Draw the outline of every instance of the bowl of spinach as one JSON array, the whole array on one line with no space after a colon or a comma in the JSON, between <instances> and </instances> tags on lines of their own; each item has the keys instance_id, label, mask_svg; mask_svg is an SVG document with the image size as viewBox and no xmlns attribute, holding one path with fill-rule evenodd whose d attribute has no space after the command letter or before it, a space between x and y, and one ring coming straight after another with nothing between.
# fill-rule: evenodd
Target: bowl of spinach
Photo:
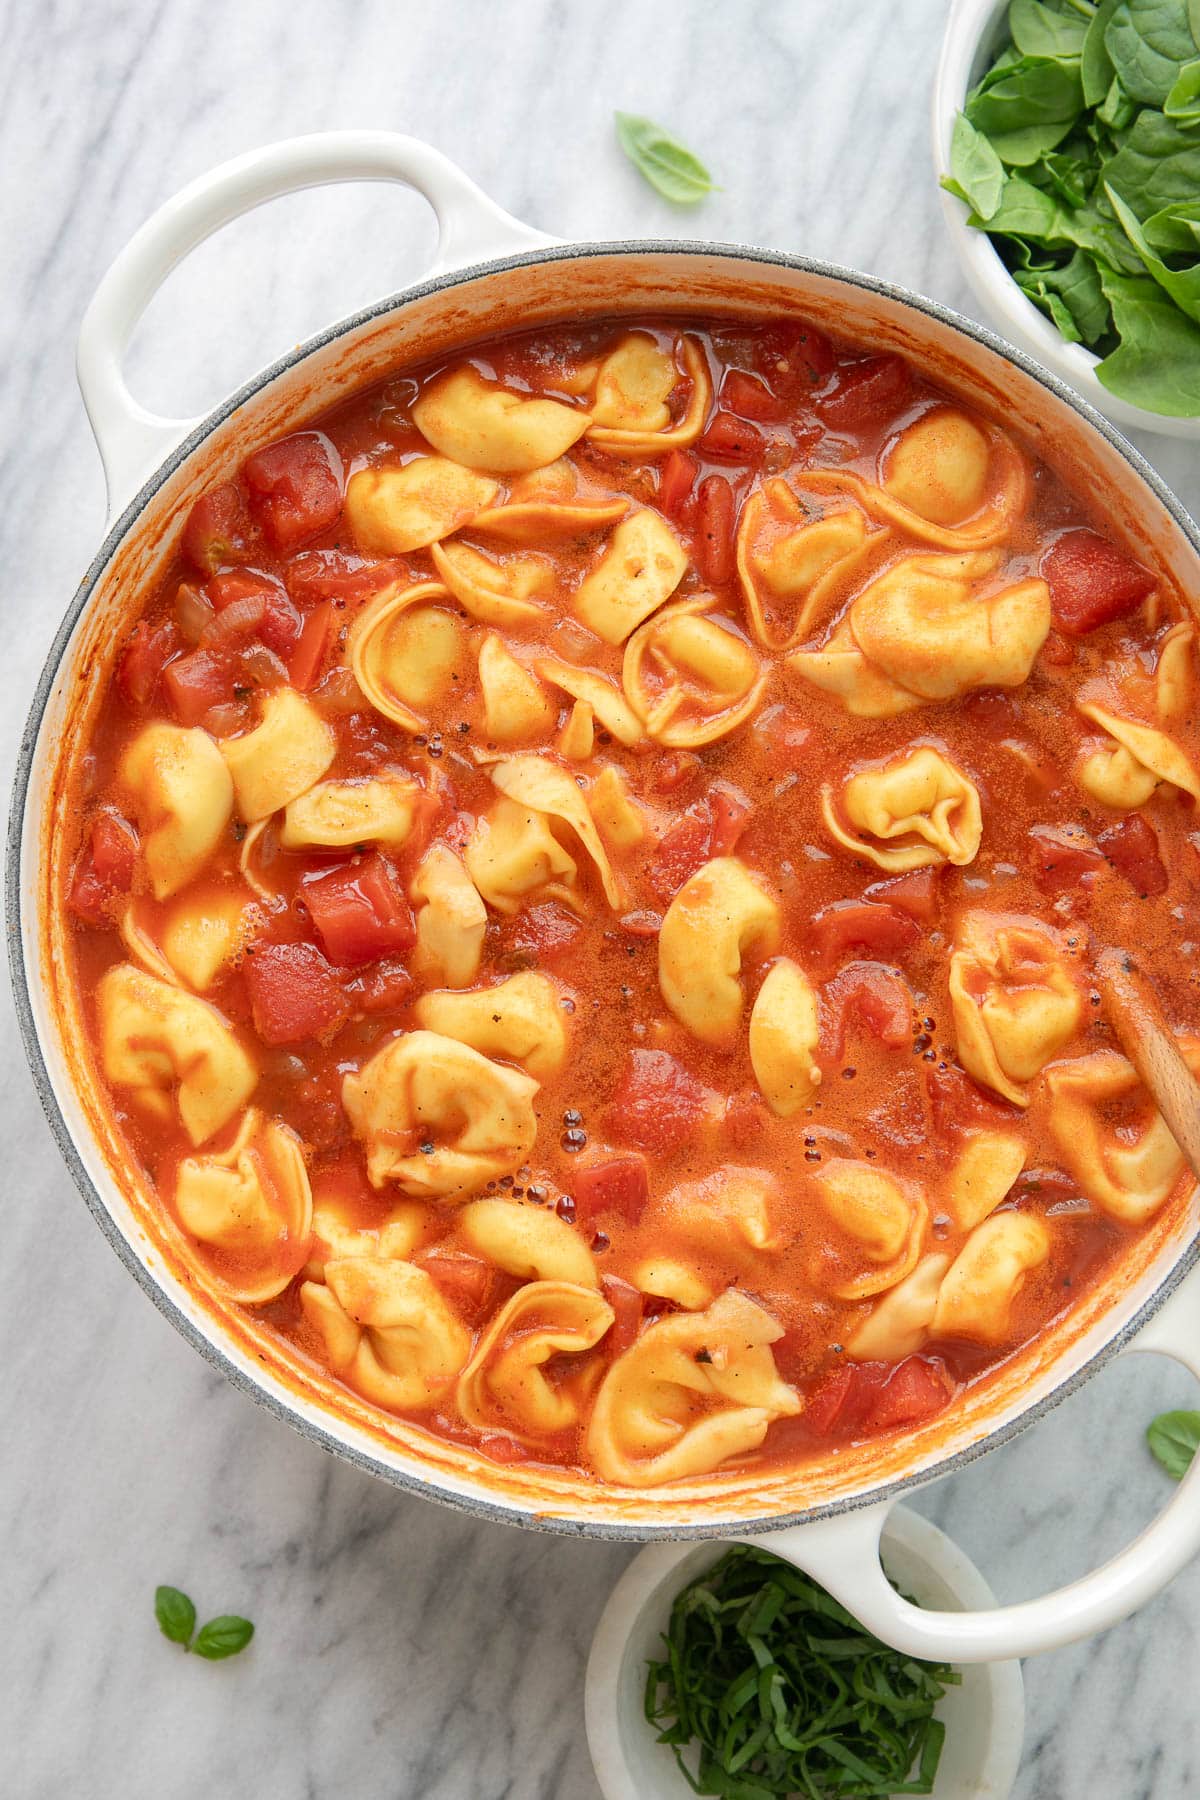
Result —
<instances>
[{"instance_id":1,"label":"bowl of spinach","mask_svg":"<svg viewBox=\"0 0 1200 1800\"><path fill-rule=\"evenodd\" d=\"M1114 422L1177 436L1200 437L1200 0L956 0L949 19L934 90L935 157L949 225L968 279L1000 329L1072 385Z\"/></svg>"}]
</instances>

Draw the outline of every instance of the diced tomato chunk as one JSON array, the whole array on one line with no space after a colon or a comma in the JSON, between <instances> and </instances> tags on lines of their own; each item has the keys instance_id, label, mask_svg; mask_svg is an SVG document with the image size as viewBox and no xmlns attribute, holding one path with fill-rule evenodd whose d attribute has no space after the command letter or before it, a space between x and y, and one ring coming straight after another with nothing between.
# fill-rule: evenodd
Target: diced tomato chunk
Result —
<instances>
[{"instance_id":1,"label":"diced tomato chunk","mask_svg":"<svg viewBox=\"0 0 1200 1800\"><path fill-rule=\"evenodd\" d=\"M732 488L724 476L713 474L703 480L696 492L693 535L697 568L703 579L714 586L724 585L732 579L734 571L734 539L736 507Z\"/></svg>"},{"instance_id":2,"label":"diced tomato chunk","mask_svg":"<svg viewBox=\"0 0 1200 1800\"><path fill-rule=\"evenodd\" d=\"M445 1295L473 1322L479 1315L492 1288L494 1271L488 1263L472 1255L445 1250L431 1249L420 1254L415 1260L430 1276Z\"/></svg>"},{"instance_id":3,"label":"diced tomato chunk","mask_svg":"<svg viewBox=\"0 0 1200 1800\"><path fill-rule=\"evenodd\" d=\"M1131 813L1098 835L1097 846L1111 864L1143 898L1161 895L1168 887L1167 872L1159 853L1157 836L1152 826L1140 813Z\"/></svg>"},{"instance_id":4,"label":"diced tomato chunk","mask_svg":"<svg viewBox=\"0 0 1200 1800\"><path fill-rule=\"evenodd\" d=\"M305 618L288 666L289 680L292 686L301 691L307 691L313 686L324 665L334 628L334 614L332 604L327 601L319 604Z\"/></svg>"},{"instance_id":5,"label":"diced tomato chunk","mask_svg":"<svg viewBox=\"0 0 1200 1800\"><path fill-rule=\"evenodd\" d=\"M1058 632L1051 629L1044 642L1040 653L1043 660L1054 667L1068 667L1074 662L1075 650L1071 643Z\"/></svg>"},{"instance_id":6,"label":"diced tomato chunk","mask_svg":"<svg viewBox=\"0 0 1200 1800\"><path fill-rule=\"evenodd\" d=\"M760 1095L749 1090L741 1090L729 1095L725 1110L725 1130L731 1145L738 1151L749 1151L755 1147L765 1126L770 1123L771 1114Z\"/></svg>"},{"instance_id":7,"label":"diced tomato chunk","mask_svg":"<svg viewBox=\"0 0 1200 1800\"><path fill-rule=\"evenodd\" d=\"M771 385L779 391L799 393L823 383L834 370L837 359L832 343L824 333L811 325L782 322L763 328L759 335L754 357L757 366Z\"/></svg>"},{"instance_id":8,"label":"diced tomato chunk","mask_svg":"<svg viewBox=\"0 0 1200 1800\"><path fill-rule=\"evenodd\" d=\"M286 587L293 600L304 607L326 600L347 603L364 601L390 582L406 574L406 566L399 558L372 563L338 550L315 550L303 552L288 562L283 572Z\"/></svg>"},{"instance_id":9,"label":"diced tomato chunk","mask_svg":"<svg viewBox=\"0 0 1200 1800\"><path fill-rule=\"evenodd\" d=\"M416 940L415 922L404 891L389 864L378 851L328 873L304 879L300 890L330 960L340 966L356 965L407 952Z\"/></svg>"},{"instance_id":10,"label":"diced tomato chunk","mask_svg":"<svg viewBox=\"0 0 1200 1800\"><path fill-rule=\"evenodd\" d=\"M237 483L227 482L213 488L199 498L191 509L182 536L183 551L197 567L209 573L224 565L241 561L249 552L253 528L245 498Z\"/></svg>"},{"instance_id":11,"label":"diced tomato chunk","mask_svg":"<svg viewBox=\"0 0 1200 1800\"><path fill-rule=\"evenodd\" d=\"M924 1072L933 1131L939 1138L961 1130L983 1126L996 1130L1018 1119L1018 1109L1009 1101L978 1084L957 1066L924 1063Z\"/></svg>"},{"instance_id":12,"label":"diced tomato chunk","mask_svg":"<svg viewBox=\"0 0 1200 1800\"><path fill-rule=\"evenodd\" d=\"M834 962L851 949L864 950L882 959L895 960L918 941L920 933L913 919L894 905L878 901L848 901L835 903L818 911L812 920L811 940L818 955L825 962Z\"/></svg>"},{"instance_id":13,"label":"diced tomato chunk","mask_svg":"<svg viewBox=\"0 0 1200 1800\"><path fill-rule=\"evenodd\" d=\"M1117 545L1089 529L1079 528L1065 532L1041 558L1040 571L1049 586L1054 624L1068 635L1081 635L1129 615L1157 586L1155 576Z\"/></svg>"},{"instance_id":14,"label":"diced tomato chunk","mask_svg":"<svg viewBox=\"0 0 1200 1800\"><path fill-rule=\"evenodd\" d=\"M255 1030L263 1041L274 1046L331 1036L349 1016L350 1003L333 968L316 947L306 943L261 944L245 955L242 970L250 1001Z\"/></svg>"},{"instance_id":15,"label":"diced tomato chunk","mask_svg":"<svg viewBox=\"0 0 1200 1800\"><path fill-rule=\"evenodd\" d=\"M397 1011L408 1003L412 992L413 978L404 963L397 960L384 960L363 975L356 989L359 1005L363 1011L371 1014Z\"/></svg>"},{"instance_id":16,"label":"diced tomato chunk","mask_svg":"<svg viewBox=\"0 0 1200 1800\"><path fill-rule=\"evenodd\" d=\"M645 1162L640 1156L619 1156L576 1167L571 1179L571 1189L578 1217L589 1222L602 1212L613 1211L620 1213L631 1223L636 1223L648 1199L648 1180Z\"/></svg>"},{"instance_id":17,"label":"diced tomato chunk","mask_svg":"<svg viewBox=\"0 0 1200 1800\"><path fill-rule=\"evenodd\" d=\"M206 635L206 642L214 632L219 642L223 626L226 635L233 635L237 627L224 615L232 614L243 622L256 621L250 627L267 647L283 658L289 656L299 637L302 621L299 613L282 586L275 578L253 570L235 570L216 575L209 580L205 590L219 617Z\"/></svg>"},{"instance_id":18,"label":"diced tomato chunk","mask_svg":"<svg viewBox=\"0 0 1200 1800\"><path fill-rule=\"evenodd\" d=\"M291 435L248 458L241 471L251 492L251 503L275 549L286 552L335 525L342 508L342 464L330 440L319 431L308 431Z\"/></svg>"},{"instance_id":19,"label":"diced tomato chunk","mask_svg":"<svg viewBox=\"0 0 1200 1800\"><path fill-rule=\"evenodd\" d=\"M91 828L91 859L98 879L112 889L128 892L131 886L136 865L139 841L135 827L115 811L105 810L96 815Z\"/></svg>"},{"instance_id":20,"label":"diced tomato chunk","mask_svg":"<svg viewBox=\"0 0 1200 1800\"><path fill-rule=\"evenodd\" d=\"M735 850L748 823L751 811L751 803L745 794L730 783L719 781L711 789L708 798L712 819L709 853L712 857L729 856Z\"/></svg>"},{"instance_id":21,"label":"diced tomato chunk","mask_svg":"<svg viewBox=\"0 0 1200 1800\"><path fill-rule=\"evenodd\" d=\"M134 628L117 670L116 680L118 689L128 705L137 710L145 708L152 699L165 666L181 647L183 641L174 623L168 621L156 626L143 619Z\"/></svg>"},{"instance_id":22,"label":"diced tomato chunk","mask_svg":"<svg viewBox=\"0 0 1200 1800\"><path fill-rule=\"evenodd\" d=\"M489 1432L482 1435L479 1442L479 1447L483 1454L498 1464L504 1465L517 1464L531 1460L535 1454L533 1449L517 1440L503 1434Z\"/></svg>"},{"instance_id":23,"label":"diced tomato chunk","mask_svg":"<svg viewBox=\"0 0 1200 1800\"><path fill-rule=\"evenodd\" d=\"M690 877L709 859L712 828L712 818L706 800L694 804L671 825L648 860L646 868L647 879L654 893L665 903L669 902Z\"/></svg>"},{"instance_id":24,"label":"diced tomato chunk","mask_svg":"<svg viewBox=\"0 0 1200 1800\"><path fill-rule=\"evenodd\" d=\"M621 1278L613 1275L605 1275L600 1278L603 1296L614 1311L614 1322L605 1340L605 1347L615 1356L620 1355L636 1341L642 1324L644 1298L640 1291Z\"/></svg>"},{"instance_id":25,"label":"diced tomato chunk","mask_svg":"<svg viewBox=\"0 0 1200 1800\"><path fill-rule=\"evenodd\" d=\"M698 461L690 452L683 450L672 450L664 460L661 466L656 498L659 509L670 518L677 518L685 501L692 492L699 469Z\"/></svg>"},{"instance_id":26,"label":"diced tomato chunk","mask_svg":"<svg viewBox=\"0 0 1200 1800\"><path fill-rule=\"evenodd\" d=\"M1028 831L1031 863L1035 883L1046 894L1055 894L1068 890L1091 891L1097 871L1104 866L1104 857L1081 827L1069 824L1059 827L1037 824Z\"/></svg>"},{"instance_id":27,"label":"diced tomato chunk","mask_svg":"<svg viewBox=\"0 0 1200 1800\"><path fill-rule=\"evenodd\" d=\"M89 925L104 928L114 923L109 910L113 890L98 877L89 852L80 859L75 871L69 895L69 904L75 915Z\"/></svg>"},{"instance_id":28,"label":"diced tomato chunk","mask_svg":"<svg viewBox=\"0 0 1200 1800\"><path fill-rule=\"evenodd\" d=\"M937 914L938 898L937 870L931 866L874 883L865 890L865 898L872 902L889 904L923 923L930 923Z\"/></svg>"},{"instance_id":29,"label":"diced tomato chunk","mask_svg":"<svg viewBox=\"0 0 1200 1800\"><path fill-rule=\"evenodd\" d=\"M699 773L703 765L696 752L685 750L666 752L655 760L650 777L652 785L656 792L664 794L675 792L690 785Z\"/></svg>"},{"instance_id":30,"label":"diced tomato chunk","mask_svg":"<svg viewBox=\"0 0 1200 1800\"><path fill-rule=\"evenodd\" d=\"M755 425L731 412L718 410L697 442L697 451L703 456L712 460L747 463L757 460L763 445L762 434Z\"/></svg>"},{"instance_id":31,"label":"diced tomato chunk","mask_svg":"<svg viewBox=\"0 0 1200 1800\"><path fill-rule=\"evenodd\" d=\"M511 956L538 964L552 964L569 951L577 939L580 929L580 921L562 906L551 901L522 911L503 928L504 948Z\"/></svg>"},{"instance_id":32,"label":"diced tomato chunk","mask_svg":"<svg viewBox=\"0 0 1200 1800\"><path fill-rule=\"evenodd\" d=\"M851 363L838 368L828 389L816 399L816 409L825 423L836 430L856 433L882 429L892 423L897 413L910 397L912 380L908 366L900 356L886 354Z\"/></svg>"},{"instance_id":33,"label":"diced tomato chunk","mask_svg":"<svg viewBox=\"0 0 1200 1800\"><path fill-rule=\"evenodd\" d=\"M800 753L805 749L812 735L812 729L797 711L782 703L776 703L758 714L754 721L753 731L785 768L798 768L801 763Z\"/></svg>"},{"instance_id":34,"label":"diced tomato chunk","mask_svg":"<svg viewBox=\"0 0 1200 1800\"><path fill-rule=\"evenodd\" d=\"M738 369L728 369L720 390L720 404L743 419L761 422L780 422L787 417L787 405L771 389L761 377Z\"/></svg>"},{"instance_id":35,"label":"diced tomato chunk","mask_svg":"<svg viewBox=\"0 0 1200 1800\"><path fill-rule=\"evenodd\" d=\"M198 648L170 662L163 674L163 686L168 702L179 721L186 726L198 725L212 707L231 703L235 697L235 675L228 658L206 648Z\"/></svg>"},{"instance_id":36,"label":"diced tomato chunk","mask_svg":"<svg viewBox=\"0 0 1200 1800\"><path fill-rule=\"evenodd\" d=\"M829 1436L833 1434L849 1402L856 1375L861 1366L847 1364L822 1379L807 1396L803 1416L808 1429L821 1436Z\"/></svg>"},{"instance_id":37,"label":"diced tomato chunk","mask_svg":"<svg viewBox=\"0 0 1200 1800\"><path fill-rule=\"evenodd\" d=\"M610 1123L613 1134L648 1152L668 1153L682 1146L709 1111L710 1097L707 1090L676 1058L664 1050L632 1049L614 1099Z\"/></svg>"},{"instance_id":38,"label":"diced tomato chunk","mask_svg":"<svg viewBox=\"0 0 1200 1800\"><path fill-rule=\"evenodd\" d=\"M912 994L904 980L895 971L875 962L856 962L846 965L825 985L823 1003L833 1015L833 1030L828 1034L829 1054L836 1060L842 1057L852 1017L857 1018L866 1029L888 1048L902 1048L912 1043L914 1006Z\"/></svg>"},{"instance_id":39,"label":"diced tomato chunk","mask_svg":"<svg viewBox=\"0 0 1200 1800\"><path fill-rule=\"evenodd\" d=\"M914 1354L896 1365L879 1388L868 1411L865 1422L867 1431L883 1431L920 1423L941 1411L953 1397L954 1385L941 1362Z\"/></svg>"}]
</instances>

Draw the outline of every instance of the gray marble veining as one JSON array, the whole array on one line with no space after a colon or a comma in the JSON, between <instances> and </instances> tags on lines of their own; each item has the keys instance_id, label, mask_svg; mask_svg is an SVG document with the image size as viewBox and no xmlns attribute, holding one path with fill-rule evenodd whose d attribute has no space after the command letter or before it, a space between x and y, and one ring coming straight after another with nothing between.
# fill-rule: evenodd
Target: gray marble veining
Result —
<instances>
[{"instance_id":1,"label":"gray marble veining","mask_svg":"<svg viewBox=\"0 0 1200 1800\"><path fill-rule=\"evenodd\" d=\"M396 1800L597 1800L582 1733L582 1669L593 1622L630 1552L491 1528L396 1494L306 1445L213 1376L134 1289L86 1216L54 1151L6 1012L0 1078L11 1165L1 1246L0 1364L5 1374L0 1656L0 1792L17 1800L253 1794L264 1800L388 1795ZM103 485L72 377L73 339L83 307L107 263L153 206L216 161L277 136L340 126L400 128L437 143L515 214L560 235L699 235L795 248L873 271L973 311L941 227L927 144L927 98L944 11L932 0L366 0L341 8L320 0L7 1L0 59L0 469L4 655L0 660L0 727L5 783L26 701L55 624L102 531ZM167 283L134 340L128 365L139 397L168 413L190 414L311 329L418 274L433 239L429 217L415 197L375 187L303 196L260 212L211 242ZM980 1563L1003 1599L1037 1592L1116 1550L1165 1499L1168 1485L1141 1446L1142 1425L1161 1404L1188 1402L1190 1385L1174 1369L1140 1358L1109 1371L1032 1433L919 1501ZM1200 1570L1193 1568L1127 1626L1028 1667L1029 1732L1019 1800L1182 1800L1200 1790L1200 1714L1194 1703ZM693 214L674 213L641 184L613 147L615 107L659 117L708 160L723 187ZM259 1624L256 1645L241 1661L211 1666L180 1656L157 1637L150 1594L163 1579L188 1587L203 1611L246 1610ZM1194 452L1150 438L1143 446L1189 504L1200 503Z\"/></svg>"}]
</instances>

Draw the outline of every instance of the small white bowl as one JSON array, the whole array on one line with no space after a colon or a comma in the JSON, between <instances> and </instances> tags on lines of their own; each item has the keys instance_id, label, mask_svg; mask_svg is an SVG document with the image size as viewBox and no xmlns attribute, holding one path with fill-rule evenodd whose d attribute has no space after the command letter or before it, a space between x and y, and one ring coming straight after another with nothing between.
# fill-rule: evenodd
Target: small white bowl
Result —
<instances>
[{"instance_id":1,"label":"small white bowl","mask_svg":"<svg viewBox=\"0 0 1200 1800\"><path fill-rule=\"evenodd\" d=\"M941 190L943 212L968 283L999 331L1069 383L1098 410L1117 425L1185 439L1200 439L1200 418L1175 418L1145 410L1111 395L1095 376L1098 358L1082 345L1067 344L1047 317L1018 288L986 233L967 226L967 208L954 196ZM1007 35L1008 0L953 0L931 96L935 171L938 178L950 173L952 129L969 91L983 75Z\"/></svg>"},{"instance_id":2,"label":"small white bowl","mask_svg":"<svg viewBox=\"0 0 1200 1800\"><path fill-rule=\"evenodd\" d=\"M585 1701L586 1732L595 1773L606 1800L695 1800L669 1747L658 1744L643 1712L646 1663L661 1654L661 1641L676 1594L724 1554L725 1542L649 1546L630 1564L609 1599L594 1635L586 1674ZM946 1724L945 1744L932 1800L1008 1800L1019 1767L1024 1731L1023 1683L1018 1661L964 1667L961 1686L949 1688L936 1713ZM994 1607L994 1596L978 1571L953 1542L921 1516L898 1505L887 1520L881 1543L886 1570L899 1587L923 1605L945 1611Z\"/></svg>"}]
</instances>

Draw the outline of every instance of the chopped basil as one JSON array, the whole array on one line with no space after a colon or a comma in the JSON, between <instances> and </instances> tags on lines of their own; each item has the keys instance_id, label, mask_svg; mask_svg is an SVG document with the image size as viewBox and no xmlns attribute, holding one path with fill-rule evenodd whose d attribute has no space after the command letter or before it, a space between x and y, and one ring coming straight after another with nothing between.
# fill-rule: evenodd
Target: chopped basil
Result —
<instances>
[{"instance_id":1,"label":"chopped basil","mask_svg":"<svg viewBox=\"0 0 1200 1800\"><path fill-rule=\"evenodd\" d=\"M969 224L988 233L1021 291L1049 316L1066 341L1083 343L1101 358L1097 377L1110 392L1151 412L1200 417L1200 3L1187 0L1010 0L1007 43L968 97L951 139L951 173L942 184L970 207Z\"/></svg>"},{"instance_id":2,"label":"chopped basil","mask_svg":"<svg viewBox=\"0 0 1200 1800\"><path fill-rule=\"evenodd\" d=\"M648 1664L644 1716L673 1752L693 1791L727 1800L762 1800L795 1795L811 1800L839 1800L932 1792L942 1748L945 1727L932 1715L947 1686L961 1680L949 1667L915 1660L884 1645L804 1572L764 1551L738 1545L678 1594L672 1608L663 1659ZM683 1758L690 1745L699 1746L696 1776Z\"/></svg>"}]
</instances>

